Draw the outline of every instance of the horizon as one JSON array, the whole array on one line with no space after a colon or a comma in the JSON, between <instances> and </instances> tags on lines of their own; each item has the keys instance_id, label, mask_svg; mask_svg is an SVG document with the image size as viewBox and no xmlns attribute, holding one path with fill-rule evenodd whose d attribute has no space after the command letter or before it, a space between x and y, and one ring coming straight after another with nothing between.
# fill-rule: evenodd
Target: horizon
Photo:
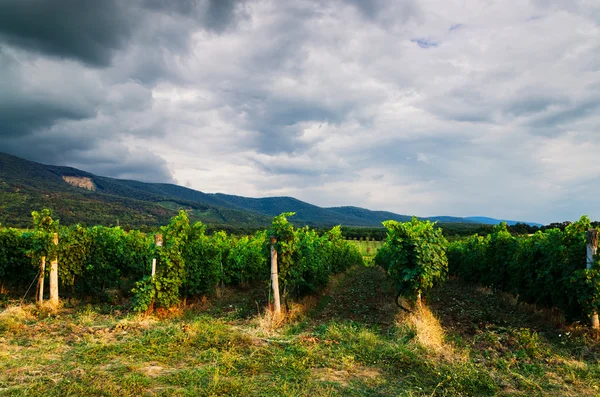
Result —
<instances>
[{"instance_id":1,"label":"horizon","mask_svg":"<svg viewBox=\"0 0 600 397\"><path fill-rule=\"evenodd\" d=\"M600 220L600 166L595 160L600 147L597 137L600 126L600 6L584 1L551 0L468 2L462 7L437 0L318 1L208 0L172 2L157 0L52 2L48 0L0 2L0 79L5 82L0 97L0 143L3 152L39 163L72 167L103 176L147 182L171 183L197 190L255 198L290 197L325 208L347 206L421 216L485 217L540 223L575 221L583 214Z\"/></svg>"},{"instance_id":2,"label":"horizon","mask_svg":"<svg viewBox=\"0 0 600 397\"><path fill-rule=\"evenodd\" d=\"M363 209L374 211L391 212L397 215L410 216L414 216L423 219L441 217L452 217L468 219L475 218L485 218L493 220L531 224L533 223L544 226L549 224L567 221L574 222L580 219L554 221L546 224L529 220L521 220L509 219L504 217L496 218L484 215L423 215L413 214L397 213L383 209L384 210L378 210L369 208L359 207L354 205L338 206L334 205L329 207L321 207L319 208L331 209L348 207L352 208ZM297 200L297 198L290 196L266 196L260 197L242 196L220 192L211 192L203 191L184 186L179 185L172 183L166 183L171 185L193 190L202 193L214 195L224 195L235 196L253 199L286 198ZM81 169L75 169L78 171L82 171L98 177L112 178L105 175L97 175ZM57 164L50 164L38 163L44 165L55 166L69 168L73 168ZM118 180L141 182L134 179L125 179L113 178ZM21 159L20 157L8 154L10 156L12 156L22 160L30 161L32 160ZM162 182L142 182L143 183L157 183L162 184ZM307 204L317 205L309 202L302 201ZM0 152L0 155L7 155L7 153Z\"/></svg>"}]
</instances>

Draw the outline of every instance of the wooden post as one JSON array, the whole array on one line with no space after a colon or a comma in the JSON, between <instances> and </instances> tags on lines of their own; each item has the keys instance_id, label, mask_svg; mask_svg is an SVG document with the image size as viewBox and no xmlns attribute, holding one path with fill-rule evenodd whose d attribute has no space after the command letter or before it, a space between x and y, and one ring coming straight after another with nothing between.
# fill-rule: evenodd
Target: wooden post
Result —
<instances>
[{"instance_id":1,"label":"wooden post","mask_svg":"<svg viewBox=\"0 0 600 397\"><path fill-rule=\"evenodd\" d=\"M162 239L162 234L155 234L155 243L156 247L162 247L163 240ZM152 263L152 276L153 280L155 278L156 270L156 258L153 258Z\"/></svg>"},{"instance_id":2,"label":"wooden post","mask_svg":"<svg viewBox=\"0 0 600 397\"><path fill-rule=\"evenodd\" d=\"M46 258L44 255L41 259L41 265L40 274L38 280L38 304L41 305L43 304L44 284L45 272Z\"/></svg>"},{"instance_id":3,"label":"wooden post","mask_svg":"<svg viewBox=\"0 0 600 397\"><path fill-rule=\"evenodd\" d=\"M587 233L587 244L586 267L587 269L591 269L594 263L594 260L597 253L598 243L598 229L590 229ZM593 329L600 329L600 323L598 313L594 312L591 316L591 325Z\"/></svg>"},{"instance_id":4,"label":"wooden post","mask_svg":"<svg viewBox=\"0 0 600 397\"><path fill-rule=\"evenodd\" d=\"M277 252L275 248L275 244L277 241L275 237L271 237L271 275L272 285L274 296L274 311L276 315L280 315L281 311L279 290L278 281Z\"/></svg>"},{"instance_id":5,"label":"wooden post","mask_svg":"<svg viewBox=\"0 0 600 397\"><path fill-rule=\"evenodd\" d=\"M50 303L55 306L57 306L59 302L58 289L58 261L56 256L51 260L50 277ZM53 240L54 245L58 245L58 233L55 233L54 236L54 242Z\"/></svg>"}]
</instances>

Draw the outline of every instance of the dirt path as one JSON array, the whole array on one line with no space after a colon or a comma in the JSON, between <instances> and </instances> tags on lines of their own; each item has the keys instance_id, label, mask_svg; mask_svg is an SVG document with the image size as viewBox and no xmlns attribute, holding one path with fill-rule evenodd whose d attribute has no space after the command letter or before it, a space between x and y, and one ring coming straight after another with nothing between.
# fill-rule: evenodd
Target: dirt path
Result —
<instances>
[{"instance_id":1,"label":"dirt path","mask_svg":"<svg viewBox=\"0 0 600 397\"><path fill-rule=\"evenodd\" d=\"M378 267L363 267L352 269L337 282L330 285L322 296L313 316L314 321L321 322L329 319L348 320L370 325L375 325L385 328L391 326L398 311L394 303L394 295L393 288L388 278L382 269Z\"/></svg>"}]
</instances>

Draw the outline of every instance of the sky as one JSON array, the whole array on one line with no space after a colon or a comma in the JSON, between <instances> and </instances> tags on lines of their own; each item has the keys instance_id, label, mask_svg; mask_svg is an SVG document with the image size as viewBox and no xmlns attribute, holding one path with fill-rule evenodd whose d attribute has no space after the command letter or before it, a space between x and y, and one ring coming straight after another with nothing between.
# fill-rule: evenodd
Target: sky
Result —
<instances>
[{"instance_id":1,"label":"sky","mask_svg":"<svg viewBox=\"0 0 600 397\"><path fill-rule=\"evenodd\" d=\"M253 197L290 196L321 206L350 205L414 215L486 216L544 223L578 219L583 213L600 221L600 2L596 0L270 0L0 0L0 151L48 164L67 165L100 175L153 182L175 183L205 192L219 192Z\"/></svg>"}]
</instances>

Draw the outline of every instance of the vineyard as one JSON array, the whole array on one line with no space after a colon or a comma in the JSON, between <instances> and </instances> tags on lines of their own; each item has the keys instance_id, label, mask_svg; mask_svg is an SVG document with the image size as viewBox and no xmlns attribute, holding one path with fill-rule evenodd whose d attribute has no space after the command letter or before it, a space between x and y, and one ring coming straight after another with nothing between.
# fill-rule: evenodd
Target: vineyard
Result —
<instances>
[{"instance_id":1,"label":"vineyard","mask_svg":"<svg viewBox=\"0 0 600 397\"><path fill-rule=\"evenodd\" d=\"M270 245L268 236L277 238L276 248L279 253L279 276L283 300L312 293L326 285L331 275L363 263L361 254L354 246L344 240L338 226L320 235L308 228L294 228L286 219L294 213L286 213L274 218L271 228L249 236L232 236L220 231L208 237L201 221L191 225L186 213L182 211L160 230L165 244L156 245L153 236L136 231L126 232L118 227L60 227L47 209L40 213L34 212L34 230L25 232L9 229L0 230L0 265L1 289L5 292L26 290L39 271L41 258L59 258L58 275L62 294L72 297L87 298L94 297L107 299L120 297L131 298L132 308L137 311L146 311L152 308L171 308L184 299L213 294L218 286L243 286L254 283L268 283L270 278L268 262ZM152 277L150 265L155 258L156 275ZM58 232L58 245L53 244L52 236Z\"/></svg>"},{"instance_id":2,"label":"vineyard","mask_svg":"<svg viewBox=\"0 0 600 397\"><path fill-rule=\"evenodd\" d=\"M284 303L318 291L327 285L331 276L355 266L374 263L384 269L403 298L419 303L423 293L445 280L449 273L467 281L516 295L520 301L544 307L560 309L570 320L583 320L600 310L600 272L595 258L587 258L586 247L590 221L586 216L562 229L549 229L527 236L512 235L503 222L485 237L476 235L449 243L434 223L413 218L411 222L386 221L387 239L383 243L371 240L345 240L339 226L321 233L308 228L296 228L287 220L294 213L284 213L274 218L270 228L248 236L229 235L222 231L209 235L201 221L191 225L186 212L182 211L160 230L161 242L157 243L152 235L134 231L127 232L118 227L97 226L89 228L81 226L61 227L48 210L33 213L33 230L0 229L0 291L5 297L28 291L38 276L37 291L41 290L50 268L44 265L46 258L59 260L58 279L62 296L111 300L115 303L127 300L133 310L143 312L174 307L183 301L213 294L218 286L246 286L257 283L269 284L269 252L272 247L277 252L280 289Z\"/></svg>"},{"instance_id":3,"label":"vineyard","mask_svg":"<svg viewBox=\"0 0 600 397\"><path fill-rule=\"evenodd\" d=\"M497 290L504 291L517 295L520 301L546 307L561 309L568 318L583 320L588 316L600 310L600 273L597 258L586 258L587 232L590 227L590 220L584 216L579 221L569 225L563 230L557 228L538 232L530 236L522 237L515 237L508 232L505 224L498 225L491 234L484 238L477 236L454 242L449 245L447 253L449 260L450 272L459 276L466 281L485 285ZM586 261L590 266L586 269Z\"/></svg>"},{"instance_id":4,"label":"vineyard","mask_svg":"<svg viewBox=\"0 0 600 397\"><path fill-rule=\"evenodd\" d=\"M32 230L0 229L0 288L0 395L420 395L597 395L600 372L600 335L588 326L590 315L600 310L598 265L595 259L586 270L589 220L585 217L563 229L549 229L530 235L512 235L503 223L485 237L474 236L448 242L436 224L414 218L409 222L386 221L386 241L345 240L339 226L326 231L294 227L288 220L294 213L277 215L268 229L244 237L218 232L209 235L202 223L191 224L183 210L155 235L113 227L61 226L48 210L33 213ZM61 306L54 307L24 303L36 300L35 281L52 266L40 267L44 261L57 262ZM270 269L271 249L275 252L284 314L278 319L269 314L273 300ZM399 291L401 308L393 302ZM557 320L557 311L568 320Z\"/></svg>"},{"instance_id":5,"label":"vineyard","mask_svg":"<svg viewBox=\"0 0 600 397\"><path fill-rule=\"evenodd\" d=\"M382 245L382 241L371 240L365 239L367 240L348 240L349 243L355 246L363 257L366 263L372 262L378 251Z\"/></svg>"}]
</instances>

